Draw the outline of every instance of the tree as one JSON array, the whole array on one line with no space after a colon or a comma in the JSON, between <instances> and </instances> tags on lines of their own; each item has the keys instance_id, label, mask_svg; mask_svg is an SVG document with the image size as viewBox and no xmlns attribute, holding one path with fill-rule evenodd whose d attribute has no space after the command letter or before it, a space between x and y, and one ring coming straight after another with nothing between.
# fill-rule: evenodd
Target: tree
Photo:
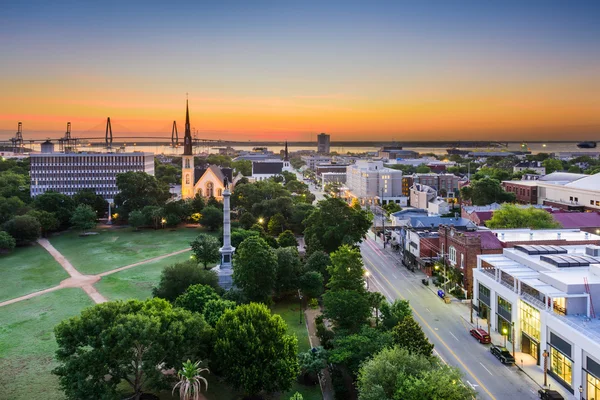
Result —
<instances>
[{"instance_id":1,"label":"tree","mask_svg":"<svg viewBox=\"0 0 600 400\"><path fill-rule=\"evenodd\" d=\"M287 327L280 315L272 315L269 309L263 304L251 303L237 307L235 310L227 310L216 325L216 342L214 348L215 360L224 374L226 381L231 385L249 395L255 395L264 390L269 393L288 390L298 375L299 371L297 356L297 340L295 336L286 334Z\"/></svg>"},{"instance_id":2,"label":"tree","mask_svg":"<svg viewBox=\"0 0 600 400\"><path fill-rule=\"evenodd\" d=\"M39 238L41 230L41 225L34 217L27 215L22 216L16 216L4 224L4 230L15 239L17 245L23 245L35 241Z\"/></svg>"},{"instance_id":3,"label":"tree","mask_svg":"<svg viewBox=\"0 0 600 400\"><path fill-rule=\"evenodd\" d=\"M474 398L476 394L474 390L461 383L462 377L460 373L456 368L444 366L437 360L417 354L411 354L406 350L396 346L389 348L385 348L363 364L360 369L357 384L359 395L359 400L388 400L407 399L412 400L429 399L460 400Z\"/></svg>"},{"instance_id":4,"label":"tree","mask_svg":"<svg viewBox=\"0 0 600 400\"><path fill-rule=\"evenodd\" d=\"M222 226L223 222L223 213L220 209L216 207L211 205L207 205L203 210L201 214L202 215L200 219L200 224L206 227L210 230L213 231Z\"/></svg>"},{"instance_id":5,"label":"tree","mask_svg":"<svg viewBox=\"0 0 600 400\"><path fill-rule=\"evenodd\" d=\"M12 251L16 246L16 242L14 238L8 233L3 231L0 231L0 254L3 253L7 253Z\"/></svg>"},{"instance_id":6,"label":"tree","mask_svg":"<svg viewBox=\"0 0 600 400\"><path fill-rule=\"evenodd\" d=\"M276 248L275 253L277 260L275 286L275 292L279 297L289 292L296 291L299 287L299 279L302 269L302 265L296 248L294 247Z\"/></svg>"},{"instance_id":7,"label":"tree","mask_svg":"<svg viewBox=\"0 0 600 400\"><path fill-rule=\"evenodd\" d=\"M461 189L461 197L466 200L471 200L474 205L487 205L495 202L499 203L506 202L514 202L516 198L514 193L509 193L503 190L498 180L486 177L479 180L472 181L470 185Z\"/></svg>"},{"instance_id":8,"label":"tree","mask_svg":"<svg viewBox=\"0 0 600 400\"><path fill-rule=\"evenodd\" d=\"M236 286L242 290L247 299L251 301L264 302L268 301L272 294L275 285L277 262L277 258L273 250L263 239L256 237L249 237L240 244L235 253L233 259L233 280Z\"/></svg>"},{"instance_id":9,"label":"tree","mask_svg":"<svg viewBox=\"0 0 600 400\"><path fill-rule=\"evenodd\" d=\"M361 363L384 348L392 345L392 333L367 326L362 326L359 332L344 336L338 336L333 342L334 348L330 351L328 361L334 363L346 366L355 377L358 373L359 369Z\"/></svg>"},{"instance_id":10,"label":"tree","mask_svg":"<svg viewBox=\"0 0 600 400\"><path fill-rule=\"evenodd\" d=\"M431 168L424 164L420 164L422 165L417 166L415 170L416 173L429 173L431 172Z\"/></svg>"},{"instance_id":11,"label":"tree","mask_svg":"<svg viewBox=\"0 0 600 400\"><path fill-rule=\"evenodd\" d=\"M108 209L108 202L101 196L96 194L95 190L89 189L82 189L73 196L73 200L75 204L79 205L83 204L88 205L96 212L97 218L101 218L107 213Z\"/></svg>"},{"instance_id":12,"label":"tree","mask_svg":"<svg viewBox=\"0 0 600 400\"><path fill-rule=\"evenodd\" d=\"M115 203L120 213L127 215L134 210L140 210L147 206L162 206L171 196L168 184L159 181L153 176L141 171L130 171L125 173L117 174L116 182L119 192L115 197Z\"/></svg>"},{"instance_id":13,"label":"tree","mask_svg":"<svg viewBox=\"0 0 600 400\"><path fill-rule=\"evenodd\" d=\"M581 168L577 165L572 165L568 168L568 172L571 173L576 173L581 174L582 172Z\"/></svg>"},{"instance_id":14,"label":"tree","mask_svg":"<svg viewBox=\"0 0 600 400\"><path fill-rule=\"evenodd\" d=\"M381 305L382 325L385 329L389 330L392 329L407 316L413 315L408 300L403 300L397 299L391 304L385 302Z\"/></svg>"},{"instance_id":15,"label":"tree","mask_svg":"<svg viewBox=\"0 0 600 400\"><path fill-rule=\"evenodd\" d=\"M30 201L30 188L28 172L25 174L20 174L13 171L7 171L0 174L0 196L6 198L17 197L26 203Z\"/></svg>"},{"instance_id":16,"label":"tree","mask_svg":"<svg viewBox=\"0 0 600 400\"><path fill-rule=\"evenodd\" d=\"M80 204L75 210L70 220L71 224L76 228L84 232L95 227L96 223L97 215L95 211L88 205Z\"/></svg>"},{"instance_id":17,"label":"tree","mask_svg":"<svg viewBox=\"0 0 600 400\"><path fill-rule=\"evenodd\" d=\"M331 260L329 255L322 251L315 251L306 259L305 268L306 271L310 271L319 272L323 277L325 283L327 283L329 279L329 273L327 267L331 264Z\"/></svg>"},{"instance_id":18,"label":"tree","mask_svg":"<svg viewBox=\"0 0 600 400\"><path fill-rule=\"evenodd\" d=\"M46 211L54 214L57 219L58 219L61 229L67 229L70 225L70 219L76 207L76 205L72 198L63 194L50 191L48 191L40 195L36 196L33 202L33 207L38 210Z\"/></svg>"},{"instance_id":19,"label":"tree","mask_svg":"<svg viewBox=\"0 0 600 400\"><path fill-rule=\"evenodd\" d=\"M203 265L206 270L207 266L212 263L216 263L220 258L220 251L219 253L220 244L218 240L213 236L205 234L200 234L195 240L190 243L193 252L196 260Z\"/></svg>"},{"instance_id":20,"label":"tree","mask_svg":"<svg viewBox=\"0 0 600 400\"><path fill-rule=\"evenodd\" d=\"M389 215L402 210L402 209L397 203L393 202L390 202L383 206L383 207L386 211L388 215ZM442 195L441 192L440 195Z\"/></svg>"},{"instance_id":21,"label":"tree","mask_svg":"<svg viewBox=\"0 0 600 400\"><path fill-rule=\"evenodd\" d=\"M544 210L532 207L522 208L515 205L507 204L503 204L501 208L493 213L492 218L486 221L486 226L493 229L519 228L542 229L552 229L562 227L559 223L553 219L552 215Z\"/></svg>"},{"instance_id":22,"label":"tree","mask_svg":"<svg viewBox=\"0 0 600 400\"><path fill-rule=\"evenodd\" d=\"M370 306L366 292L359 292L352 290L329 290L323 295L324 315L329 319L333 320L338 329L347 330L353 332L358 330L362 325L366 324L368 318L371 312Z\"/></svg>"},{"instance_id":23,"label":"tree","mask_svg":"<svg viewBox=\"0 0 600 400\"><path fill-rule=\"evenodd\" d=\"M283 232L286 223L285 219L283 215L279 213L277 213L270 218L268 225L268 230L271 235L277 235Z\"/></svg>"},{"instance_id":24,"label":"tree","mask_svg":"<svg viewBox=\"0 0 600 400\"><path fill-rule=\"evenodd\" d=\"M160 163L156 158L155 161L155 175L158 181L167 184L181 184L181 166L177 167L171 164Z\"/></svg>"},{"instance_id":25,"label":"tree","mask_svg":"<svg viewBox=\"0 0 600 400\"><path fill-rule=\"evenodd\" d=\"M251 228L256 222L256 218L249 212L243 212L239 218L239 222L242 228L247 230Z\"/></svg>"},{"instance_id":26,"label":"tree","mask_svg":"<svg viewBox=\"0 0 600 400\"><path fill-rule=\"evenodd\" d=\"M291 230L287 230L281 233L280 233L277 240L280 247L292 247L296 248L298 246L298 242L296 238Z\"/></svg>"},{"instance_id":27,"label":"tree","mask_svg":"<svg viewBox=\"0 0 600 400\"><path fill-rule=\"evenodd\" d=\"M133 391L132 399L139 400L144 390L157 389L167 384L166 377L160 372L180 365L181 361L192 357L198 359L208 356L211 346L211 329L200 315L178 308L174 308L167 302L161 299L151 299L143 302L136 300L109 302L85 309L80 315L61 322L54 330L58 346L56 355L59 365L52 373L58 375L60 385L68 399L87 399L98 400L118 397L118 385L127 382Z\"/></svg>"},{"instance_id":28,"label":"tree","mask_svg":"<svg viewBox=\"0 0 600 400\"><path fill-rule=\"evenodd\" d=\"M150 205L143 207L142 212L147 222L153 225L154 229L158 229L161 225L165 215L162 207L158 206Z\"/></svg>"},{"instance_id":29,"label":"tree","mask_svg":"<svg viewBox=\"0 0 600 400\"><path fill-rule=\"evenodd\" d=\"M140 227L146 225L147 221L146 217L142 211L138 210L133 210L135 211L130 212L129 216L128 221L131 226L135 228L136 231L138 231Z\"/></svg>"},{"instance_id":30,"label":"tree","mask_svg":"<svg viewBox=\"0 0 600 400\"><path fill-rule=\"evenodd\" d=\"M252 174L252 161L248 160L236 160L238 161L233 161L231 164L235 171L242 174L244 176L251 176Z\"/></svg>"},{"instance_id":31,"label":"tree","mask_svg":"<svg viewBox=\"0 0 600 400\"><path fill-rule=\"evenodd\" d=\"M204 197L198 191L194 197L193 199L189 200L192 213L200 213L204 209L205 205Z\"/></svg>"},{"instance_id":32,"label":"tree","mask_svg":"<svg viewBox=\"0 0 600 400\"><path fill-rule=\"evenodd\" d=\"M412 353L419 354L428 357L432 355L434 345L428 340L418 323L413 319L412 315L408 315L393 328L392 332L394 340L394 343L400 347L405 349Z\"/></svg>"},{"instance_id":33,"label":"tree","mask_svg":"<svg viewBox=\"0 0 600 400\"><path fill-rule=\"evenodd\" d=\"M209 372L208 368L199 368L200 362L192 363L189 359L182 364L182 369L178 371L178 378L179 380L175 385L172 391L172 395L178 387L180 400L201 400L202 382L208 390L208 381L201 374L204 372Z\"/></svg>"},{"instance_id":34,"label":"tree","mask_svg":"<svg viewBox=\"0 0 600 400\"><path fill-rule=\"evenodd\" d=\"M299 285L302 293L309 299L316 298L320 296L323 292L323 288L324 284L323 277L321 273L313 271L308 271L300 277Z\"/></svg>"},{"instance_id":35,"label":"tree","mask_svg":"<svg viewBox=\"0 0 600 400\"><path fill-rule=\"evenodd\" d=\"M0 224L2 224L9 220L15 216L21 214L21 210L25 209L25 204L19 197L15 196L10 197L6 198L0 196Z\"/></svg>"},{"instance_id":36,"label":"tree","mask_svg":"<svg viewBox=\"0 0 600 400\"><path fill-rule=\"evenodd\" d=\"M252 230L237 229L233 229L231 233L231 245L236 248L247 238L252 236L257 237L259 237L259 232Z\"/></svg>"},{"instance_id":37,"label":"tree","mask_svg":"<svg viewBox=\"0 0 600 400\"><path fill-rule=\"evenodd\" d=\"M306 227L305 232L305 237L309 237L314 236L320 243L325 251L329 253L334 251L344 244L352 245L361 241L372 224L372 220L370 216L367 212L349 207L344 200L337 198L327 198L327 199L319 201L318 206L307 218L305 222Z\"/></svg>"},{"instance_id":38,"label":"tree","mask_svg":"<svg viewBox=\"0 0 600 400\"><path fill-rule=\"evenodd\" d=\"M38 210L30 210L26 215L32 216L40 223L42 236L46 237L47 233L54 230L58 229L59 225L59 221L54 215L54 214L46 211Z\"/></svg>"},{"instance_id":39,"label":"tree","mask_svg":"<svg viewBox=\"0 0 600 400\"><path fill-rule=\"evenodd\" d=\"M361 293L365 292L364 268L363 267L362 257L359 250L343 244L336 252L331 254L331 265L327 267L331 277L327 285L330 290L353 290Z\"/></svg>"},{"instance_id":40,"label":"tree","mask_svg":"<svg viewBox=\"0 0 600 400\"><path fill-rule=\"evenodd\" d=\"M163 269L158 286L153 289L153 296L162 298L172 302L190 286L196 284L202 284L210 286L217 291L222 290L218 284L218 277L214 271L204 269L195 262L191 260L185 262L174 264Z\"/></svg>"},{"instance_id":41,"label":"tree","mask_svg":"<svg viewBox=\"0 0 600 400\"><path fill-rule=\"evenodd\" d=\"M317 376L321 371L327 367L327 352L322 346L318 346L307 351L299 354L298 355L299 366L302 374L309 377L313 382L317 380Z\"/></svg>"},{"instance_id":42,"label":"tree","mask_svg":"<svg viewBox=\"0 0 600 400\"><path fill-rule=\"evenodd\" d=\"M212 299L205 302L204 308L203 315L207 323L213 327L215 327L218 321L225 312L227 310L233 310L238 305L233 301L221 299Z\"/></svg>"},{"instance_id":43,"label":"tree","mask_svg":"<svg viewBox=\"0 0 600 400\"><path fill-rule=\"evenodd\" d=\"M368 292L368 296L370 305L373 310L375 310L375 318L376 326L380 325L379 324L379 312L382 307L383 307L385 306L383 305L388 303L386 299L381 293L377 292Z\"/></svg>"},{"instance_id":44,"label":"tree","mask_svg":"<svg viewBox=\"0 0 600 400\"><path fill-rule=\"evenodd\" d=\"M563 164L560 160L552 158L546 158L542 163L546 170L546 174L549 174L556 171L560 171L563 170Z\"/></svg>"},{"instance_id":45,"label":"tree","mask_svg":"<svg viewBox=\"0 0 600 400\"><path fill-rule=\"evenodd\" d=\"M196 284L188 287L183 294L177 297L174 303L176 307L181 307L187 310L203 314L207 303L212 300L219 300L220 298L216 291L210 286L202 284Z\"/></svg>"}]
</instances>

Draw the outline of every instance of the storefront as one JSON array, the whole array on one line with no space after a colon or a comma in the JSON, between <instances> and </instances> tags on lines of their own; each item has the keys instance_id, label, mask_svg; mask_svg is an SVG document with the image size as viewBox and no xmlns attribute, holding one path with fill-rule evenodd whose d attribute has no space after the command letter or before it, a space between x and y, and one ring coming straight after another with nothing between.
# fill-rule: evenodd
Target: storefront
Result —
<instances>
[{"instance_id":1,"label":"storefront","mask_svg":"<svg viewBox=\"0 0 600 400\"><path fill-rule=\"evenodd\" d=\"M559 381L562 385L573 393L572 384L572 368L573 364L572 355L572 345L551 331L549 344L550 356L549 371L547 372Z\"/></svg>"},{"instance_id":2,"label":"storefront","mask_svg":"<svg viewBox=\"0 0 600 400\"><path fill-rule=\"evenodd\" d=\"M478 295L477 314L479 318L486 319L490 317L491 308L490 297L490 289L478 282Z\"/></svg>"},{"instance_id":3,"label":"storefront","mask_svg":"<svg viewBox=\"0 0 600 400\"><path fill-rule=\"evenodd\" d=\"M498 332L506 338L506 341L512 342L512 304L505 299L500 296L497 296L497 323L496 327Z\"/></svg>"},{"instance_id":4,"label":"storefront","mask_svg":"<svg viewBox=\"0 0 600 400\"><path fill-rule=\"evenodd\" d=\"M521 332L521 351L532 356L536 361L537 365L540 365L540 332L541 328L540 311L534 307L523 301L520 301L519 316Z\"/></svg>"},{"instance_id":5,"label":"storefront","mask_svg":"<svg viewBox=\"0 0 600 400\"><path fill-rule=\"evenodd\" d=\"M595 361L589 357L585 357L586 359L586 367L584 370L586 376L585 381L585 390L584 395L586 399L595 400L600 399L600 364Z\"/></svg>"}]
</instances>

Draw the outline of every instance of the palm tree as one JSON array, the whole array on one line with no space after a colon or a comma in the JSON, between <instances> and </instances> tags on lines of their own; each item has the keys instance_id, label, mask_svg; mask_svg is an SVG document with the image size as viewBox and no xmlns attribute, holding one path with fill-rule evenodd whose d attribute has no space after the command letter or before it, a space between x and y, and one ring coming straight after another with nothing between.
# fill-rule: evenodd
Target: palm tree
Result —
<instances>
[{"instance_id":1,"label":"palm tree","mask_svg":"<svg viewBox=\"0 0 600 400\"><path fill-rule=\"evenodd\" d=\"M200 362L192 363L189 359L188 361L183 363L182 368L178 373L179 382L174 387L172 393L179 387L179 395L181 400L201 400L201 390L202 382L204 382L207 391L208 385L207 379L200 375L204 372L211 372L206 368L199 368Z\"/></svg>"}]
</instances>

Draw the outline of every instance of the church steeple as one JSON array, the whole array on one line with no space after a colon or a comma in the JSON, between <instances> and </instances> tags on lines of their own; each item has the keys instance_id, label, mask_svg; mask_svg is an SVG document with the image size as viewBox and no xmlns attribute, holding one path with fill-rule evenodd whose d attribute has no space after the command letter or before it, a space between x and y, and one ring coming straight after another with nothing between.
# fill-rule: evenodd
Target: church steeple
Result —
<instances>
[{"instance_id":1,"label":"church steeple","mask_svg":"<svg viewBox=\"0 0 600 400\"><path fill-rule=\"evenodd\" d=\"M186 100L186 121L185 126L184 147L184 151L183 155L193 155L192 145L192 141L190 125L189 114L189 109L188 100Z\"/></svg>"},{"instance_id":2,"label":"church steeple","mask_svg":"<svg viewBox=\"0 0 600 400\"><path fill-rule=\"evenodd\" d=\"M286 139L285 146L284 155L284 159L285 161L289 161L288 147L288 143Z\"/></svg>"}]
</instances>

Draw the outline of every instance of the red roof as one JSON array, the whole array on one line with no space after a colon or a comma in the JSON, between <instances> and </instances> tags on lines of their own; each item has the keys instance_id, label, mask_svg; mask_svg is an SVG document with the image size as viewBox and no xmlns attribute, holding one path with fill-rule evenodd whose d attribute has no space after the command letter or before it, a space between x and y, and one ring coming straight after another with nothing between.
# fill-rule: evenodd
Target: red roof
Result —
<instances>
[{"instance_id":1,"label":"red roof","mask_svg":"<svg viewBox=\"0 0 600 400\"><path fill-rule=\"evenodd\" d=\"M468 236L479 236L481 240L481 249L503 249L502 244L495 234L491 231L476 231L474 232L465 232L464 234Z\"/></svg>"},{"instance_id":2,"label":"red roof","mask_svg":"<svg viewBox=\"0 0 600 400\"><path fill-rule=\"evenodd\" d=\"M492 218L493 212L494 211L475 211L475 213L477 216L481 224L483 224L488 220Z\"/></svg>"},{"instance_id":3,"label":"red roof","mask_svg":"<svg viewBox=\"0 0 600 400\"><path fill-rule=\"evenodd\" d=\"M580 212L576 213L560 213L552 214L553 219L561 224L563 228L591 228L600 227L600 214L593 212Z\"/></svg>"}]
</instances>

